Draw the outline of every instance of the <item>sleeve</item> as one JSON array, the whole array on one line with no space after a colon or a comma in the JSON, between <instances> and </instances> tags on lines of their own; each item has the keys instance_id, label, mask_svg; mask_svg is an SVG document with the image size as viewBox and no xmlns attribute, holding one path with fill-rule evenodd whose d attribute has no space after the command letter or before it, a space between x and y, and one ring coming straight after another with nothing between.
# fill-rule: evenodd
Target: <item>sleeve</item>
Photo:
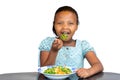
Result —
<instances>
[{"instance_id":1,"label":"sleeve","mask_svg":"<svg viewBox=\"0 0 120 80\"><path fill-rule=\"evenodd\" d=\"M95 52L94 48L85 40L83 40L81 44L82 46L82 52L85 57L85 54L89 51L94 51Z\"/></svg>"},{"instance_id":2,"label":"sleeve","mask_svg":"<svg viewBox=\"0 0 120 80\"><path fill-rule=\"evenodd\" d=\"M39 48L40 51L49 51L51 47L52 43L54 39L50 37L49 37L45 38L45 39L41 41Z\"/></svg>"}]
</instances>

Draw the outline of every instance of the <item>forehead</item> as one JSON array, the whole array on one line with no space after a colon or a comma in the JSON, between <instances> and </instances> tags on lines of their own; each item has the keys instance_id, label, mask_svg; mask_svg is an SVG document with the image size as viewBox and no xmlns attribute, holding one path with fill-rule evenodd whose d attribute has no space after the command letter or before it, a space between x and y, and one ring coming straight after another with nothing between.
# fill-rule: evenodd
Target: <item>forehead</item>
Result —
<instances>
[{"instance_id":1,"label":"forehead","mask_svg":"<svg viewBox=\"0 0 120 80\"><path fill-rule=\"evenodd\" d=\"M70 18L75 18L76 20L77 16L75 15L76 14L70 11L60 11L62 12L58 12L55 16L55 19L65 18L72 17Z\"/></svg>"}]
</instances>

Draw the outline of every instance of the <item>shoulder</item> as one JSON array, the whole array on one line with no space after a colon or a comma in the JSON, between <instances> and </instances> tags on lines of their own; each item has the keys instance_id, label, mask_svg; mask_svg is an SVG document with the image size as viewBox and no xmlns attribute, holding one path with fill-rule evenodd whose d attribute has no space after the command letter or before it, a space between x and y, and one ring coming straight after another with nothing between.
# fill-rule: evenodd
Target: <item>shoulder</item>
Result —
<instances>
[{"instance_id":1,"label":"shoulder","mask_svg":"<svg viewBox=\"0 0 120 80\"><path fill-rule=\"evenodd\" d=\"M55 38L56 37L48 37L44 38L40 43L39 48L41 50L49 50Z\"/></svg>"},{"instance_id":2,"label":"shoulder","mask_svg":"<svg viewBox=\"0 0 120 80\"><path fill-rule=\"evenodd\" d=\"M82 40L81 43L83 45L90 45L90 43L86 40Z\"/></svg>"},{"instance_id":3,"label":"shoulder","mask_svg":"<svg viewBox=\"0 0 120 80\"><path fill-rule=\"evenodd\" d=\"M76 42L79 46L81 43L81 46L89 44L90 43L86 40L81 40L77 39Z\"/></svg>"},{"instance_id":4,"label":"shoulder","mask_svg":"<svg viewBox=\"0 0 120 80\"><path fill-rule=\"evenodd\" d=\"M89 51L94 51L94 49L92 45L86 40L77 40L77 45L80 46L81 46L82 50L86 52Z\"/></svg>"},{"instance_id":5,"label":"shoulder","mask_svg":"<svg viewBox=\"0 0 120 80\"><path fill-rule=\"evenodd\" d=\"M55 37L47 37L43 39L40 43L40 45L48 45L52 44L52 43L55 39Z\"/></svg>"}]
</instances>

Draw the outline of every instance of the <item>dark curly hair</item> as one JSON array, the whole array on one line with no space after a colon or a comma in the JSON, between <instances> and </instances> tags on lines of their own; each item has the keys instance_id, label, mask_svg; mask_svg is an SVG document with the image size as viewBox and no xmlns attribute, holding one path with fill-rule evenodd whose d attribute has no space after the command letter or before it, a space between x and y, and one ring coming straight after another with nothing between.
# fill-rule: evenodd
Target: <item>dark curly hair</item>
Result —
<instances>
[{"instance_id":1,"label":"dark curly hair","mask_svg":"<svg viewBox=\"0 0 120 80\"><path fill-rule=\"evenodd\" d=\"M56 14L63 11L68 11L72 12L76 15L77 21L77 26L79 23L79 18L76 10L69 6L63 6L59 8L58 8L55 13L54 19L55 20ZM54 25L55 21L54 20L53 22L53 28L52 29L54 34L57 35L55 30Z\"/></svg>"}]
</instances>

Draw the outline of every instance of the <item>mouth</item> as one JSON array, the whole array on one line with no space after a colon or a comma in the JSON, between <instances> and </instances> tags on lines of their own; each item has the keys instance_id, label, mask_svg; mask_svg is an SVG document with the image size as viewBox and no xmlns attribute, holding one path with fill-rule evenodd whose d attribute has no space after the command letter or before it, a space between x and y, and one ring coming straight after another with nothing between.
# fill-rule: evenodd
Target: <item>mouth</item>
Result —
<instances>
[{"instance_id":1,"label":"mouth","mask_svg":"<svg viewBox=\"0 0 120 80\"><path fill-rule=\"evenodd\" d=\"M67 40L68 38L69 32L62 32L61 36L60 34L60 39L63 40Z\"/></svg>"}]
</instances>

